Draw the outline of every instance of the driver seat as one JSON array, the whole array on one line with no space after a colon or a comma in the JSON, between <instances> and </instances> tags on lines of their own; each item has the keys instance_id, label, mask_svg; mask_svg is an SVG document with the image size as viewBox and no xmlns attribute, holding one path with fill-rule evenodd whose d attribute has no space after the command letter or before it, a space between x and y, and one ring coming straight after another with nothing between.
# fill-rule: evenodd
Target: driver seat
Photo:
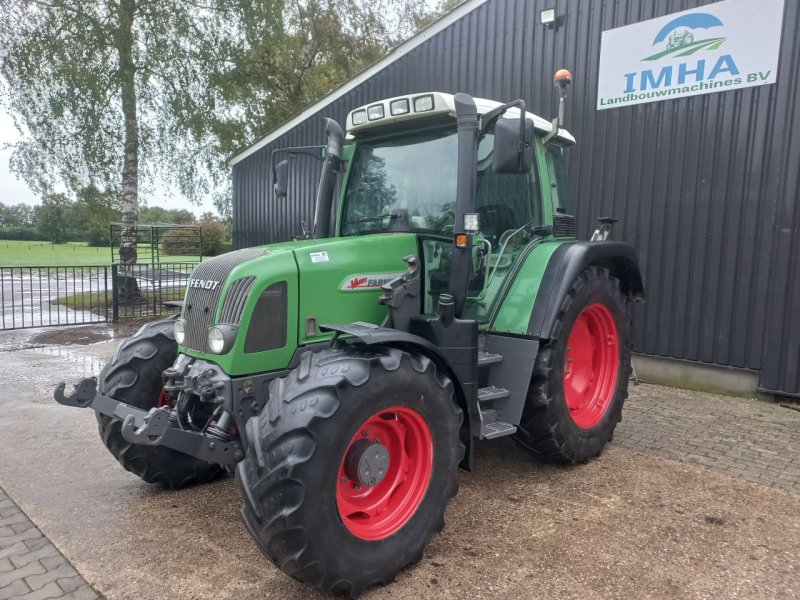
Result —
<instances>
[{"instance_id":1,"label":"driver seat","mask_svg":"<svg viewBox=\"0 0 800 600\"><path fill-rule=\"evenodd\" d=\"M493 247L496 247L502 234L510 229L514 229L518 226L515 219L513 210L510 206L503 204L488 204L476 207L479 215L481 232L491 242Z\"/></svg>"}]
</instances>

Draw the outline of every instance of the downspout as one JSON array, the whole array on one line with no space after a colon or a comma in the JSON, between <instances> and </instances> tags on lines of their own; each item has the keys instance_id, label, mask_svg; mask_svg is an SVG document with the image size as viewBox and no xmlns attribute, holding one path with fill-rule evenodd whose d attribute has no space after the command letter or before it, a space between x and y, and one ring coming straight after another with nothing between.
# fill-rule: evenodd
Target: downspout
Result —
<instances>
[{"instance_id":1,"label":"downspout","mask_svg":"<svg viewBox=\"0 0 800 600\"><path fill-rule=\"evenodd\" d=\"M332 212L336 179L341 167L341 154L344 141L344 132L337 122L332 119L324 118L327 141L327 151L321 174L316 200L316 205L312 235L313 238L325 238L330 237L331 222L333 218Z\"/></svg>"},{"instance_id":2,"label":"downspout","mask_svg":"<svg viewBox=\"0 0 800 600\"><path fill-rule=\"evenodd\" d=\"M449 290L455 301L455 315L460 318L466 301L472 258L472 234L465 232L464 215L476 212L477 145L477 127L478 119L476 106L472 97L463 93L457 93L454 98L457 119L458 141L457 202L455 214L453 255L449 285ZM467 243L460 248L455 242L459 235L466 235Z\"/></svg>"}]
</instances>

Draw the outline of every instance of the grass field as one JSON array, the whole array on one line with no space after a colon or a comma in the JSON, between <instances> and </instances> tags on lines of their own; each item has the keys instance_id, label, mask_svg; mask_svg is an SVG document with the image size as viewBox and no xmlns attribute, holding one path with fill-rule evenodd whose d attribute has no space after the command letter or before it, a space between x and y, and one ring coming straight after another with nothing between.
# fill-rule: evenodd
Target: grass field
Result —
<instances>
[{"instance_id":1,"label":"grass field","mask_svg":"<svg viewBox=\"0 0 800 600\"><path fill-rule=\"evenodd\" d=\"M82 242L74 242L57 245L45 242L0 240L0 266L31 266L102 265L111 264L111 251L109 247L90 247ZM197 256L167 256L161 255L161 262L193 262L197 260ZM139 262L150 262L150 248L146 247L139 250Z\"/></svg>"}]
</instances>

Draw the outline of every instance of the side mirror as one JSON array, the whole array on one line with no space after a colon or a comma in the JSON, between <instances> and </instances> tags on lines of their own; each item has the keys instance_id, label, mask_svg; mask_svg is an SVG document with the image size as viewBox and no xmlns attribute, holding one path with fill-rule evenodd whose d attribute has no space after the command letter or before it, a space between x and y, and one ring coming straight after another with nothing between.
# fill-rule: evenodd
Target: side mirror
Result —
<instances>
[{"instance_id":1,"label":"side mirror","mask_svg":"<svg viewBox=\"0 0 800 600\"><path fill-rule=\"evenodd\" d=\"M288 158L279 162L276 166L273 172L273 185L276 198L286 198L288 187L289 163Z\"/></svg>"},{"instance_id":2,"label":"side mirror","mask_svg":"<svg viewBox=\"0 0 800 600\"><path fill-rule=\"evenodd\" d=\"M533 159L533 148L534 128L532 122L527 119L513 118L500 118L495 122L494 133L493 162L494 171L498 173L526 173L530 171Z\"/></svg>"}]
</instances>

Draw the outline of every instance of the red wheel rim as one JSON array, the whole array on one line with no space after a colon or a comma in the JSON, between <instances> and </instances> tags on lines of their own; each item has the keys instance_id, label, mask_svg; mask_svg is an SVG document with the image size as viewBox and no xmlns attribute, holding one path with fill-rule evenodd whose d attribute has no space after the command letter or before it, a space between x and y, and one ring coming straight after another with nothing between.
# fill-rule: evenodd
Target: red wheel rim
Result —
<instances>
[{"instance_id":1,"label":"red wheel rim","mask_svg":"<svg viewBox=\"0 0 800 600\"><path fill-rule=\"evenodd\" d=\"M564 390L567 405L573 420L580 428L593 428L602 418L608 409L614 394L619 366L619 343L617 327L613 315L604 304L595 303L586 307L580 314L573 327L567 342L566 362L564 366Z\"/></svg>"},{"instance_id":2,"label":"red wheel rim","mask_svg":"<svg viewBox=\"0 0 800 600\"><path fill-rule=\"evenodd\" d=\"M379 540L390 536L402 528L412 517L420 506L430 483L433 461L433 444L430 429L421 415L414 410L402 407L395 407L379 411L364 422L350 441L341 461L338 475L336 499L340 518L351 534L363 540ZM379 443L388 451L389 461L385 475L375 486L369 487L347 477L344 464L355 443L365 440Z\"/></svg>"},{"instance_id":3,"label":"red wheel rim","mask_svg":"<svg viewBox=\"0 0 800 600\"><path fill-rule=\"evenodd\" d=\"M159 398L157 404L158 408L164 407L173 408L173 402L170 394L162 387L160 391Z\"/></svg>"}]
</instances>

